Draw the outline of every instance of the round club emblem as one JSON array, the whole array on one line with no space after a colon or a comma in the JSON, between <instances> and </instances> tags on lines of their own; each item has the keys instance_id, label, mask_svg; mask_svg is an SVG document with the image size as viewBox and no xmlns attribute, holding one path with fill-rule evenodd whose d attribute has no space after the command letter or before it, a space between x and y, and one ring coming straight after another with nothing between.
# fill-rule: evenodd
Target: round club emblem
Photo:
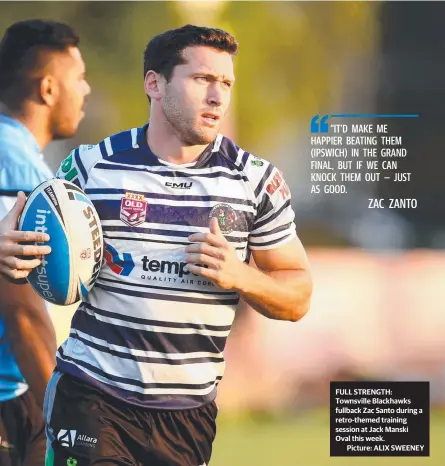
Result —
<instances>
[{"instance_id":1,"label":"round club emblem","mask_svg":"<svg viewBox=\"0 0 445 466\"><path fill-rule=\"evenodd\" d=\"M218 219L219 227L223 233L231 233L235 228L235 223L237 218L236 213L230 205L226 204L216 204L212 209L209 215L209 218L215 217Z\"/></svg>"}]
</instances>

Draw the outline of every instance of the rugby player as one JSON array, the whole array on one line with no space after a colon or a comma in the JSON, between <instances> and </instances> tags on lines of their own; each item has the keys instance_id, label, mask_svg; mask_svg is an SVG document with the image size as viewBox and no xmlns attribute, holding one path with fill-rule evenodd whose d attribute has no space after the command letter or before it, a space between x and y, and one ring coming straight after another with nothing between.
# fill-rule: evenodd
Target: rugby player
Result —
<instances>
[{"instance_id":1,"label":"rugby player","mask_svg":"<svg viewBox=\"0 0 445 466\"><path fill-rule=\"evenodd\" d=\"M32 268L40 265L40 260L34 257L51 252L49 247L21 243L46 241L48 235L40 233L15 231L18 218L26 199L25 194L53 175L42 156L42 151L52 140L72 137L83 115L82 107L89 88L84 78L85 67L78 48L79 38L68 25L50 21L28 20L11 25L6 31L0 43L0 100L2 104L0 116L0 219L0 271L5 275L0 277L0 466L44 465L46 439L42 413L45 390L55 366L55 356L57 349L55 332L43 301L27 283L19 285L17 279L24 279Z\"/></svg>"},{"instance_id":2,"label":"rugby player","mask_svg":"<svg viewBox=\"0 0 445 466\"><path fill-rule=\"evenodd\" d=\"M297 321L308 311L312 287L306 253L296 234L290 192L280 171L267 161L249 153L218 132L230 102L234 81L233 58L239 48L236 39L223 30L188 25L159 34L150 41L144 53L144 89L152 107L148 124L117 133L92 146L79 146L62 164L56 176L72 181L87 192L100 216L106 244L106 262L92 291L86 296L73 317L69 338L58 349L56 370L47 388L45 415L48 440L47 465L73 465L206 466L209 462L216 431L216 392L225 368L223 352L240 297L270 319ZM252 254L258 269L248 266Z\"/></svg>"}]
</instances>

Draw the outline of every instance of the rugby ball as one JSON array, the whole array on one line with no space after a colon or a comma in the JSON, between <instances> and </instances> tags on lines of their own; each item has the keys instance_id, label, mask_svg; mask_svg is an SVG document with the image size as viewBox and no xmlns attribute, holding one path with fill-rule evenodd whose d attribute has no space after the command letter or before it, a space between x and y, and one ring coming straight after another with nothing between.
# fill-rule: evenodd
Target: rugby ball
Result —
<instances>
[{"instance_id":1,"label":"rugby ball","mask_svg":"<svg viewBox=\"0 0 445 466\"><path fill-rule=\"evenodd\" d=\"M42 183L32 191L27 200L19 221L19 229L23 231L35 231L50 234L50 240L44 244L51 246L51 253L42 257L42 263L28 275L27 280L38 294L48 302L59 305L67 305L75 303L84 297L92 288L100 272L103 256L103 234L99 218L93 205L84 192L77 185L61 179L52 179Z\"/></svg>"}]
</instances>

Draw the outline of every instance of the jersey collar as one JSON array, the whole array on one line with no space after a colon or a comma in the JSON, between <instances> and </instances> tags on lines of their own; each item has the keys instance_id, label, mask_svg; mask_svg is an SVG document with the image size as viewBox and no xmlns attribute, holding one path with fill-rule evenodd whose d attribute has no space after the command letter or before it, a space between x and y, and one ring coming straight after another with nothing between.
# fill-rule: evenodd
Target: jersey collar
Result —
<instances>
[{"instance_id":1,"label":"jersey collar","mask_svg":"<svg viewBox=\"0 0 445 466\"><path fill-rule=\"evenodd\" d=\"M207 146L195 162L187 164L172 164L161 160L153 153L146 140L146 132L150 123L147 124L139 128L137 140L138 145L148 157L148 161L147 165L154 166L164 166L172 168L204 168L214 153L219 151L223 137L223 134L218 134L214 141Z\"/></svg>"}]
</instances>

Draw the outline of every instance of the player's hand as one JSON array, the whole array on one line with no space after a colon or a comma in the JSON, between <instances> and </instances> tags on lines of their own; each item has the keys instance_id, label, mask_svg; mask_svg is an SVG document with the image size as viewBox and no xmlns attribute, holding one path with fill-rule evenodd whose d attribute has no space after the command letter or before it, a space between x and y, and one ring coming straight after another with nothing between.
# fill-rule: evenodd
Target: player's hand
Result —
<instances>
[{"instance_id":1,"label":"player's hand","mask_svg":"<svg viewBox=\"0 0 445 466\"><path fill-rule=\"evenodd\" d=\"M245 270L246 265L239 259L234 248L225 238L220 229L217 218L212 217L210 220L210 233L194 233L187 238L194 243L186 247L186 256L185 260L188 264L188 269L193 273L209 279L217 286L224 289L237 289L241 279ZM207 267L202 267L194 264L201 264Z\"/></svg>"},{"instance_id":2,"label":"player's hand","mask_svg":"<svg viewBox=\"0 0 445 466\"><path fill-rule=\"evenodd\" d=\"M18 192L17 201L9 212L0 222L0 273L12 279L19 279L26 278L32 270L40 265L40 259L33 257L25 260L16 256L28 257L29 256L40 256L49 254L52 249L48 246L41 246L28 244L24 245L18 243L32 243L36 242L41 243L49 240L49 235L44 233L29 231L18 231L17 226L18 220L26 201L26 195L22 192Z\"/></svg>"}]
</instances>

